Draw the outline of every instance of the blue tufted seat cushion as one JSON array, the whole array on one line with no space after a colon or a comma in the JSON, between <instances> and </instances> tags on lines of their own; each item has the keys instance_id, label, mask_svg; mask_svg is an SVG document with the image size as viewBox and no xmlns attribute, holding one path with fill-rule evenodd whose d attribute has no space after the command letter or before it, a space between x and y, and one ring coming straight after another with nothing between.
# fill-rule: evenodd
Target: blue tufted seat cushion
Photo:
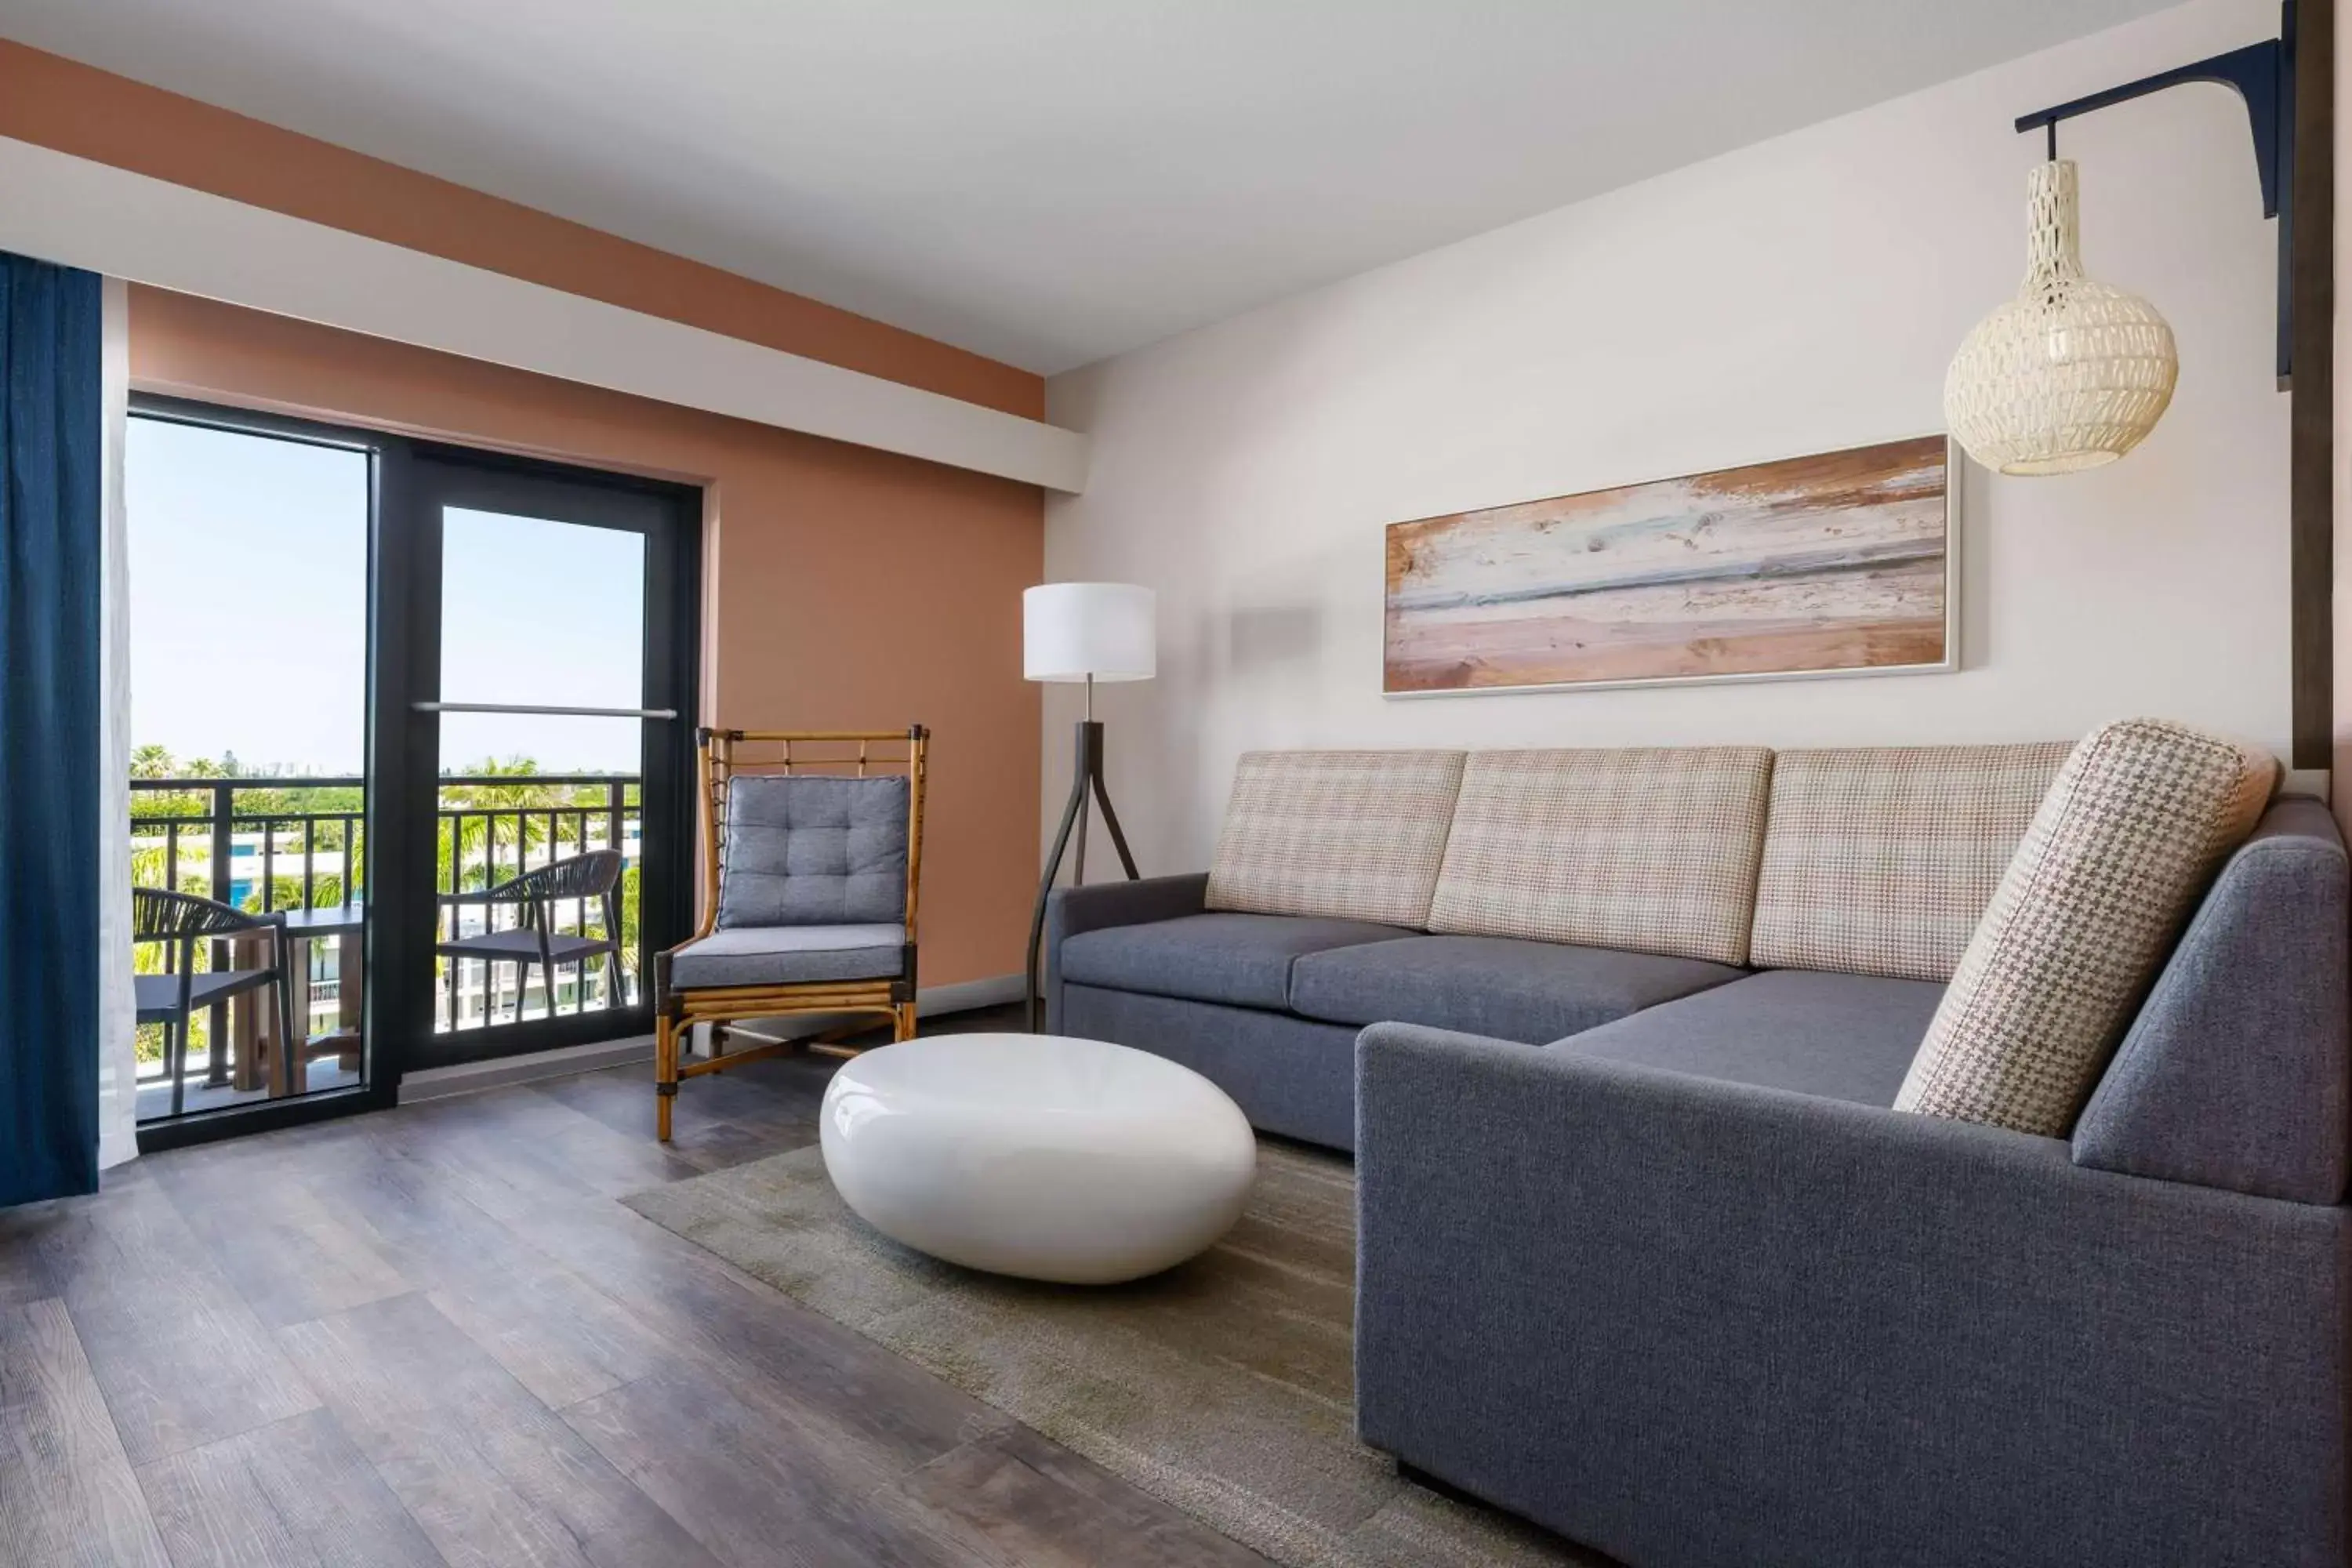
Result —
<instances>
[{"instance_id":1,"label":"blue tufted seat cushion","mask_svg":"<svg viewBox=\"0 0 2352 1568\"><path fill-rule=\"evenodd\" d=\"M908 783L904 777L740 776L730 784L718 925L721 929L904 923L908 859Z\"/></svg>"}]
</instances>

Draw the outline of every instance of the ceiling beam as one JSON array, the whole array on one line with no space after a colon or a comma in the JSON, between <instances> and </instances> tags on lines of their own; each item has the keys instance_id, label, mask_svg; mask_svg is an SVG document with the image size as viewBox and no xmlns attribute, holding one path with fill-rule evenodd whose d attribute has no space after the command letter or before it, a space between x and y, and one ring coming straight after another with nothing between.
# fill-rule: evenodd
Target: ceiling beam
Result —
<instances>
[{"instance_id":1,"label":"ceiling beam","mask_svg":"<svg viewBox=\"0 0 2352 1568\"><path fill-rule=\"evenodd\" d=\"M1081 434L896 382L550 288L13 139L0 138L0 248L156 287L646 398L1076 493L1086 480L1087 438Z\"/></svg>"}]
</instances>

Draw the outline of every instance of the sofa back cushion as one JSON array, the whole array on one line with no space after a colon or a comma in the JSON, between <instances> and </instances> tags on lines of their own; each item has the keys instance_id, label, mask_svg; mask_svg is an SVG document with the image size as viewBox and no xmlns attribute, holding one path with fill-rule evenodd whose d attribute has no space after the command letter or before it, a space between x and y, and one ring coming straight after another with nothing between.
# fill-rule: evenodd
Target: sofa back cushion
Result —
<instances>
[{"instance_id":1,"label":"sofa back cushion","mask_svg":"<svg viewBox=\"0 0 2352 1568\"><path fill-rule=\"evenodd\" d=\"M1775 760L1750 959L1758 967L1810 969L1917 980L1948 981L2071 746L2052 744L1784 751Z\"/></svg>"},{"instance_id":2,"label":"sofa back cushion","mask_svg":"<svg viewBox=\"0 0 2352 1568\"><path fill-rule=\"evenodd\" d=\"M1427 924L1441 932L1519 937L1683 956L1734 964L1746 963L1773 754L1761 747L1476 752L1467 761Z\"/></svg>"},{"instance_id":3,"label":"sofa back cushion","mask_svg":"<svg viewBox=\"0 0 2352 1568\"><path fill-rule=\"evenodd\" d=\"M2267 753L2163 721L2134 720L2103 725L2076 745L2044 799L1969 942L1894 1108L2053 1137L2067 1133L2184 921L2222 860L2252 829L2277 781L2277 761Z\"/></svg>"},{"instance_id":4,"label":"sofa back cushion","mask_svg":"<svg viewBox=\"0 0 2352 1568\"><path fill-rule=\"evenodd\" d=\"M906 918L909 805L908 780L903 776L851 777L808 774L738 776L728 784L718 928L903 923Z\"/></svg>"},{"instance_id":5,"label":"sofa back cushion","mask_svg":"<svg viewBox=\"0 0 2352 1568\"><path fill-rule=\"evenodd\" d=\"M1425 923L1463 773L1464 752L1439 751L1348 752L1252 752L1242 756L1209 875L1204 906L1211 910L1325 917L1418 928Z\"/></svg>"}]
</instances>

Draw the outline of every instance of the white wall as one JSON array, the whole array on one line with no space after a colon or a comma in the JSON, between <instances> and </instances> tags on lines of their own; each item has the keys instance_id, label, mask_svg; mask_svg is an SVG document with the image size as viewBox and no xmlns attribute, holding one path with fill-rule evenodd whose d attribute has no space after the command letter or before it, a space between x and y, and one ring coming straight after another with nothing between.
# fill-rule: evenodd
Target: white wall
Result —
<instances>
[{"instance_id":1,"label":"white wall","mask_svg":"<svg viewBox=\"0 0 2352 1568\"><path fill-rule=\"evenodd\" d=\"M2086 268L2158 303L2175 327L2183 368L2172 410L2143 447L2119 465L2067 479L2001 479L1971 468L1962 487L1962 670L1935 675L1406 700L1380 693L1385 523L1937 430L1943 370L1965 330L2014 288L2023 264L2025 175L2042 142L2009 130L2017 114L2276 33L2273 0L2205 1L1512 226L1059 377L1049 383L1049 418L1092 437L1086 493L1047 500L1048 578L1134 580L1160 593L1160 679L1103 691L1114 797L1148 871L1205 865L1235 754L1248 747L1674 743L1901 743L2073 737L2105 717L2159 713L2285 747L2289 736L2287 398L2273 384L2275 226L2262 219L2245 110L2227 89L2191 86L2070 123L2060 150L2081 162ZM1068 692L1052 695L1045 731L1049 817L1066 785Z\"/></svg>"}]
</instances>

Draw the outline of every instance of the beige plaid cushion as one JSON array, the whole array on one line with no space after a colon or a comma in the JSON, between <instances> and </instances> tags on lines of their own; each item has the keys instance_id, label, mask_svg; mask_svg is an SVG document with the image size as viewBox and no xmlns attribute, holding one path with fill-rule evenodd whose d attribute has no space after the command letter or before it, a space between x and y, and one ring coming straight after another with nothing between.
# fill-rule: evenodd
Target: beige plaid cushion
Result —
<instances>
[{"instance_id":1,"label":"beige plaid cushion","mask_svg":"<svg viewBox=\"0 0 2352 1568\"><path fill-rule=\"evenodd\" d=\"M1428 925L1436 931L1511 936L1679 955L1732 963L1745 963L1773 755L1761 748L1629 749L1475 752L1467 762Z\"/></svg>"},{"instance_id":2,"label":"beige plaid cushion","mask_svg":"<svg viewBox=\"0 0 2352 1568\"><path fill-rule=\"evenodd\" d=\"M1947 982L2071 746L2055 743L1780 752L1775 761L1750 957L1756 966L1801 968Z\"/></svg>"},{"instance_id":3,"label":"beige plaid cushion","mask_svg":"<svg viewBox=\"0 0 2352 1568\"><path fill-rule=\"evenodd\" d=\"M1209 876L1205 907L1213 910L1352 919L1419 928L1426 920L1464 766L1462 752L1254 752L1242 756Z\"/></svg>"},{"instance_id":4,"label":"beige plaid cushion","mask_svg":"<svg viewBox=\"0 0 2352 1568\"><path fill-rule=\"evenodd\" d=\"M2272 756L2166 721L2136 719L2093 731L2073 752L2037 813L1969 944L1896 1100L1895 1109L2055 1137L2066 1135L2177 934L2221 862L2254 826L2278 779Z\"/></svg>"}]
</instances>

